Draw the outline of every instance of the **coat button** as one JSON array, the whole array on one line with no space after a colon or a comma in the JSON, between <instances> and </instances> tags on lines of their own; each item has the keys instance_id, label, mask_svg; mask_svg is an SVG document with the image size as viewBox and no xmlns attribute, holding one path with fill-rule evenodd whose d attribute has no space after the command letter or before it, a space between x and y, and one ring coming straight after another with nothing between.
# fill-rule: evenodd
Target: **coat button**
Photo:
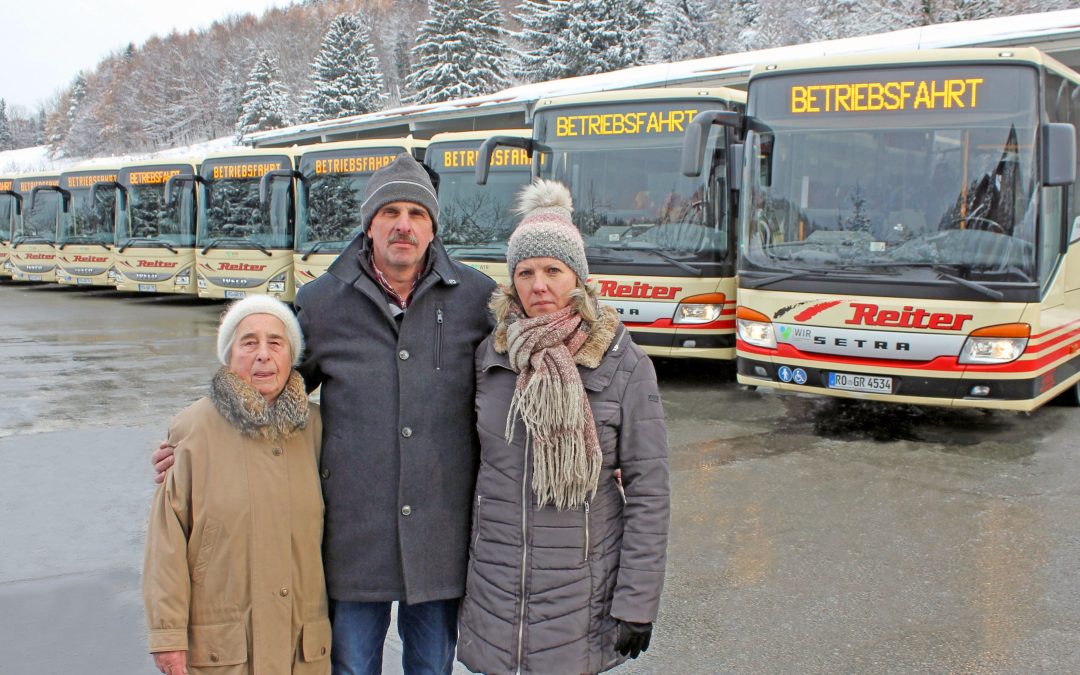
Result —
<instances>
[{"instance_id":1,"label":"coat button","mask_svg":"<svg viewBox=\"0 0 1080 675\"><path fill-rule=\"evenodd\" d=\"M287 597L289 593L289 589L282 587L279 591L280 596L283 597Z\"/></svg>"},{"instance_id":2,"label":"coat button","mask_svg":"<svg viewBox=\"0 0 1080 675\"><path fill-rule=\"evenodd\" d=\"M402 436L406 438L410 438L411 437L413 432L412 431L410 427L403 427L401 431Z\"/></svg>"},{"instance_id":3,"label":"coat button","mask_svg":"<svg viewBox=\"0 0 1080 675\"><path fill-rule=\"evenodd\" d=\"M321 654L324 655L327 653L327 649L324 645L321 649Z\"/></svg>"},{"instance_id":4,"label":"coat button","mask_svg":"<svg viewBox=\"0 0 1080 675\"><path fill-rule=\"evenodd\" d=\"M412 513L411 508L409 505L405 505L401 508L401 512L403 516L408 516Z\"/></svg>"},{"instance_id":5,"label":"coat button","mask_svg":"<svg viewBox=\"0 0 1080 675\"><path fill-rule=\"evenodd\" d=\"M398 352L399 359L404 361L409 359L410 355L408 351L408 350L403 349Z\"/></svg>"},{"instance_id":6,"label":"coat button","mask_svg":"<svg viewBox=\"0 0 1080 675\"><path fill-rule=\"evenodd\" d=\"M211 652L209 656L210 660L215 663L219 661L220 659L219 655L215 652Z\"/></svg>"},{"instance_id":7,"label":"coat button","mask_svg":"<svg viewBox=\"0 0 1080 675\"><path fill-rule=\"evenodd\" d=\"M321 475L323 479L328 479L330 476L330 470L327 468L323 468L321 472Z\"/></svg>"},{"instance_id":8,"label":"coat button","mask_svg":"<svg viewBox=\"0 0 1080 675\"><path fill-rule=\"evenodd\" d=\"M280 456L283 452L282 448L278 447L274 447L271 452L276 456Z\"/></svg>"}]
</instances>

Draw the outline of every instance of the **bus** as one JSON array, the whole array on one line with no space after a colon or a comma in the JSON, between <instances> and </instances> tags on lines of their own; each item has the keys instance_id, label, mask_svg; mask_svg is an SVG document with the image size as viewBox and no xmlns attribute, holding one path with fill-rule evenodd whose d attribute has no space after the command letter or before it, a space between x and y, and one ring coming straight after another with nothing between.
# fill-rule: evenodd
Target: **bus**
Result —
<instances>
[{"instance_id":1,"label":"bus","mask_svg":"<svg viewBox=\"0 0 1080 675\"><path fill-rule=\"evenodd\" d=\"M0 177L0 278L8 278L12 276L9 258L11 240L15 224L15 220L21 213L21 197L14 189L14 179L10 177Z\"/></svg>"},{"instance_id":2,"label":"bus","mask_svg":"<svg viewBox=\"0 0 1080 675\"><path fill-rule=\"evenodd\" d=\"M54 245L63 203L68 199L59 187L61 176L57 173L38 172L26 174L13 179L13 191L20 196L16 203L22 205L22 217L14 220L9 257L13 280L27 282L55 282L56 251Z\"/></svg>"},{"instance_id":3,"label":"bus","mask_svg":"<svg viewBox=\"0 0 1080 675\"><path fill-rule=\"evenodd\" d=\"M265 294L290 303L295 294L292 269L295 228L295 197L294 162L297 152L292 149L238 149L230 152L214 153L203 159L195 179L197 207L196 252L196 279L198 296L206 298L241 298L251 294ZM260 184L264 175L271 172L288 179L271 181L268 197L264 204L260 200Z\"/></svg>"},{"instance_id":4,"label":"bus","mask_svg":"<svg viewBox=\"0 0 1080 675\"><path fill-rule=\"evenodd\" d=\"M115 200L112 195L93 189L96 183L115 182L118 166L99 166L91 168L79 168L61 172L59 188L67 193L63 196L55 246L56 250L56 281L62 285L79 285L113 287L112 272L113 265L114 213Z\"/></svg>"},{"instance_id":5,"label":"bus","mask_svg":"<svg viewBox=\"0 0 1080 675\"><path fill-rule=\"evenodd\" d=\"M113 188L116 199L114 284L118 290L130 292L168 294L197 294L193 274L195 264L195 230L196 208L195 189L198 164L193 160L148 160L123 165L118 171L115 184L101 186Z\"/></svg>"},{"instance_id":6,"label":"bus","mask_svg":"<svg viewBox=\"0 0 1080 675\"><path fill-rule=\"evenodd\" d=\"M734 124L745 131L740 243L737 376L740 383L792 392L910 404L1030 411L1063 393L1076 404L1080 370L1080 195L1077 183L1076 123L1080 118L1080 76L1032 48L918 51L762 65L752 71L746 118Z\"/></svg>"},{"instance_id":7,"label":"bus","mask_svg":"<svg viewBox=\"0 0 1080 675\"><path fill-rule=\"evenodd\" d=\"M516 222L512 210L517 192L532 180L532 157L523 147L499 148L491 157L486 185L479 185L476 180L476 166L481 144L491 136L514 137L524 140L531 139L532 129L509 129L498 131L445 132L431 136L425 156L427 164L439 174L438 196L439 200L439 235L449 255L503 283L509 280L505 260L506 242Z\"/></svg>"},{"instance_id":8,"label":"bus","mask_svg":"<svg viewBox=\"0 0 1080 675\"><path fill-rule=\"evenodd\" d=\"M492 137L482 146L477 179L482 182L494 149L501 145L522 146L534 155L534 173L567 184L574 199L573 219L584 237L591 281L597 284L601 298L618 311L636 343L652 356L729 360L734 358L735 195L726 170L713 170L729 165L731 135L718 127L709 131L704 159L709 180L687 178L680 170L684 130L699 111L714 109L742 111L746 101L744 92L721 88L630 90L542 99L535 104L532 117L533 137L523 143L519 139Z\"/></svg>"},{"instance_id":9,"label":"bus","mask_svg":"<svg viewBox=\"0 0 1080 675\"><path fill-rule=\"evenodd\" d=\"M293 271L296 289L320 276L362 229L360 206L364 200L368 181L373 172L388 165L401 153L408 153L418 160L422 159L426 141L403 138L337 142L301 147L297 170L296 231L293 259ZM263 178L261 198L265 201L271 193L268 186L290 177L283 174L268 173Z\"/></svg>"}]
</instances>

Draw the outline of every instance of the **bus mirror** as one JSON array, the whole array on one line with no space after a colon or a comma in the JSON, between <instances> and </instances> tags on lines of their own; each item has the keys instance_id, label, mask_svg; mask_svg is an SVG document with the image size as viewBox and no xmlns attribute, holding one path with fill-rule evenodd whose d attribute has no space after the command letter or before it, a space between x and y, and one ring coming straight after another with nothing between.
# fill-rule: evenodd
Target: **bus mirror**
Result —
<instances>
[{"instance_id":1,"label":"bus mirror","mask_svg":"<svg viewBox=\"0 0 1080 675\"><path fill-rule=\"evenodd\" d=\"M734 191L741 191L742 175L742 161L744 145L740 143L730 145L728 157L730 172L730 189Z\"/></svg>"},{"instance_id":2,"label":"bus mirror","mask_svg":"<svg viewBox=\"0 0 1080 675\"><path fill-rule=\"evenodd\" d=\"M111 188L115 190L118 189L126 193L126 188L121 184L115 181L99 181L91 185L89 197L90 204L95 205L97 202L97 197L99 189L104 189Z\"/></svg>"},{"instance_id":3,"label":"bus mirror","mask_svg":"<svg viewBox=\"0 0 1080 675\"><path fill-rule=\"evenodd\" d=\"M1068 123L1048 123L1043 125L1041 130L1043 163L1042 168L1042 184L1046 186L1057 186L1070 185L1076 181L1076 168L1077 156L1075 127Z\"/></svg>"},{"instance_id":4,"label":"bus mirror","mask_svg":"<svg viewBox=\"0 0 1080 675\"><path fill-rule=\"evenodd\" d=\"M178 189L178 185L186 183L207 182L202 177L196 174L176 174L168 178L165 184L163 196L164 204L169 205L173 199L173 192Z\"/></svg>"},{"instance_id":5,"label":"bus mirror","mask_svg":"<svg viewBox=\"0 0 1080 675\"><path fill-rule=\"evenodd\" d=\"M13 197L14 201L14 209L15 215L22 215L22 194L11 190L5 190L0 192L0 195Z\"/></svg>"},{"instance_id":6,"label":"bus mirror","mask_svg":"<svg viewBox=\"0 0 1080 675\"><path fill-rule=\"evenodd\" d=\"M33 188L31 191L30 209L33 210L37 200L37 195L42 191L46 191L55 192L59 194L61 198L61 209L63 213L68 213L70 205L71 193L57 186L47 185L40 185Z\"/></svg>"},{"instance_id":7,"label":"bus mirror","mask_svg":"<svg viewBox=\"0 0 1080 675\"><path fill-rule=\"evenodd\" d=\"M479 148L476 166L476 182L480 185L486 185L488 177L491 154L497 147L502 146L517 147L525 149L529 157L532 157L535 146L535 142L530 138L515 136L500 135L490 137L483 142Z\"/></svg>"},{"instance_id":8,"label":"bus mirror","mask_svg":"<svg viewBox=\"0 0 1080 675\"><path fill-rule=\"evenodd\" d=\"M690 123L684 134L682 156L682 173L688 177L699 177L704 159L705 148L711 126L715 124L736 128L740 123L740 116L736 112L717 110L707 110L697 114Z\"/></svg>"},{"instance_id":9,"label":"bus mirror","mask_svg":"<svg viewBox=\"0 0 1080 675\"><path fill-rule=\"evenodd\" d=\"M268 171L260 178L259 191L260 208L266 208L270 200L270 184L276 178L285 178L289 179L298 178L303 179L303 175L299 172L294 170L280 169Z\"/></svg>"},{"instance_id":10,"label":"bus mirror","mask_svg":"<svg viewBox=\"0 0 1080 675\"><path fill-rule=\"evenodd\" d=\"M427 174L437 195L438 195L441 178L439 173L425 163L420 161L420 164Z\"/></svg>"}]
</instances>

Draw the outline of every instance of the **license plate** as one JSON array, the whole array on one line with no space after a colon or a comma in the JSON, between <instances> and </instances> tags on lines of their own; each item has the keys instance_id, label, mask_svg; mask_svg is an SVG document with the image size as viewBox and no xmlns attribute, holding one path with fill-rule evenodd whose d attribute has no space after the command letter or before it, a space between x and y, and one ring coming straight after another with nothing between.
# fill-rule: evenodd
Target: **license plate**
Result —
<instances>
[{"instance_id":1,"label":"license plate","mask_svg":"<svg viewBox=\"0 0 1080 675\"><path fill-rule=\"evenodd\" d=\"M860 392L888 394L892 392L892 377L858 374L830 372L828 376L828 388Z\"/></svg>"},{"instance_id":2,"label":"license plate","mask_svg":"<svg viewBox=\"0 0 1080 675\"><path fill-rule=\"evenodd\" d=\"M32 274L28 275L28 280L31 281L41 281L42 279L41 275L39 274Z\"/></svg>"},{"instance_id":3,"label":"license plate","mask_svg":"<svg viewBox=\"0 0 1080 675\"><path fill-rule=\"evenodd\" d=\"M224 293L225 298L233 299L237 299L246 297L246 291L229 290L225 290Z\"/></svg>"},{"instance_id":4,"label":"license plate","mask_svg":"<svg viewBox=\"0 0 1080 675\"><path fill-rule=\"evenodd\" d=\"M76 283L79 284L89 285L93 281L89 278L83 278L81 277L76 279Z\"/></svg>"},{"instance_id":5,"label":"license plate","mask_svg":"<svg viewBox=\"0 0 1080 675\"><path fill-rule=\"evenodd\" d=\"M138 291L143 292L156 292L156 286L153 284L149 284L139 283L138 286Z\"/></svg>"}]
</instances>

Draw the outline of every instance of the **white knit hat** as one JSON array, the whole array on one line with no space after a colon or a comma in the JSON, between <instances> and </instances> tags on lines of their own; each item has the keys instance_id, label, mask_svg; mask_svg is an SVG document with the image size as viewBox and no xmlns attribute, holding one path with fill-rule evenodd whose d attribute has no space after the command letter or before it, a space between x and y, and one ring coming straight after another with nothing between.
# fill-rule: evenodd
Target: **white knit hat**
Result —
<instances>
[{"instance_id":1,"label":"white knit hat","mask_svg":"<svg viewBox=\"0 0 1080 675\"><path fill-rule=\"evenodd\" d=\"M572 198L567 186L555 181L538 179L519 191L516 212L524 217L509 238L506 255L510 278L513 279L516 265L523 260L534 257L549 257L562 261L575 273L580 281L585 282L589 273L582 235L572 221Z\"/></svg>"},{"instance_id":2,"label":"white knit hat","mask_svg":"<svg viewBox=\"0 0 1080 675\"><path fill-rule=\"evenodd\" d=\"M269 314L279 319L284 326L292 351L292 366L298 365L304 351L304 339L298 320L289 306L277 299L264 295L251 295L230 305L222 315L217 337L217 350L220 362L227 366L230 351L238 324L249 315L258 314Z\"/></svg>"}]
</instances>

